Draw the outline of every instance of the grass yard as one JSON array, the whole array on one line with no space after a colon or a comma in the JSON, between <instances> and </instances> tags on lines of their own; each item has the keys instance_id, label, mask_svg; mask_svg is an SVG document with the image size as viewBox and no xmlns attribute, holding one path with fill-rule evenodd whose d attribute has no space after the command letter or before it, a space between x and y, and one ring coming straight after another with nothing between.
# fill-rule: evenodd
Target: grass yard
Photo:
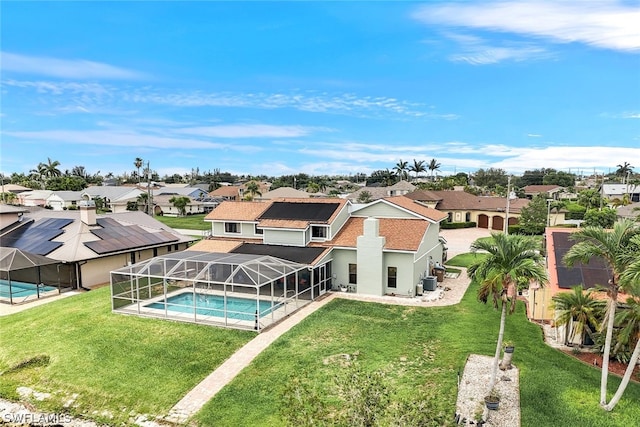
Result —
<instances>
[{"instance_id":1,"label":"grass yard","mask_svg":"<svg viewBox=\"0 0 640 427\"><path fill-rule=\"evenodd\" d=\"M211 230L211 223L204 221L206 214L198 214L196 215L190 215L182 217L154 216L154 220L155 219L172 228L177 229L202 230Z\"/></svg>"},{"instance_id":2,"label":"grass yard","mask_svg":"<svg viewBox=\"0 0 640 427\"><path fill-rule=\"evenodd\" d=\"M437 425L452 425L457 395L457 374L462 371L469 353L493 355L499 320L499 312L476 301L475 294L477 287L473 285L459 305L450 307L416 308L386 305L337 299L316 312L279 339L205 406L195 418L201 426L281 426L285 423L278 413L282 391L292 376L311 378L327 406L339 407L339 396L331 395L334 379L345 369L340 362L340 354L356 355L363 369L385 371L392 387L393 398L411 396L417 399L425 396L437 399L434 410L446 413L445 421ZM521 370L522 427L591 426L595 427L636 425L640 415L640 385L631 384L619 406L610 414L599 408L599 371L545 345L542 341L542 330L526 320L523 304L519 304L516 313L508 318L505 337L515 342L514 362ZM617 386L619 379L611 378L610 390Z\"/></svg>"},{"instance_id":3,"label":"grass yard","mask_svg":"<svg viewBox=\"0 0 640 427\"><path fill-rule=\"evenodd\" d=\"M38 409L53 412L69 412L112 424L123 425L135 414L164 414L191 389L239 348L255 336L252 332L234 330L115 314L111 313L109 288L105 287L84 294L70 297L4 317L0 317L1 340L0 355L0 396L12 400L20 400L15 390L19 386L30 387L37 391L51 393L51 398L40 402L33 402ZM70 408L64 409L64 403L73 398Z\"/></svg>"}]
</instances>

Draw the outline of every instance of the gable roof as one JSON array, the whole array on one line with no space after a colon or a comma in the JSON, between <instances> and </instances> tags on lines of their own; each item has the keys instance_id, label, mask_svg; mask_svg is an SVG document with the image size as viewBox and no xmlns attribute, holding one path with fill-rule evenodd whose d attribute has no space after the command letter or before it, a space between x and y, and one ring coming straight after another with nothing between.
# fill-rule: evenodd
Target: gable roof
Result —
<instances>
[{"instance_id":1,"label":"gable roof","mask_svg":"<svg viewBox=\"0 0 640 427\"><path fill-rule=\"evenodd\" d=\"M295 189L291 187L279 187L279 188L269 191L256 198L262 199L269 200L267 199L290 198L307 198L311 197L310 193L300 190Z\"/></svg>"},{"instance_id":2,"label":"gable roof","mask_svg":"<svg viewBox=\"0 0 640 427\"><path fill-rule=\"evenodd\" d=\"M383 202L387 202L407 210L424 218L436 222L441 221L448 217L448 215L435 209L430 208L420 204L403 195L404 196L399 196L389 197L382 199Z\"/></svg>"},{"instance_id":3,"label":"gable roof","mask_svg":"<svg viewBox=\"0 0 640 427\"><path fill-rule=\"evenodd\" d=\"M385 242L384 249L391 250L417 251L425 233L431 224L427 221L419 219L405 219L379 218L379 235L385 237ZM365 217L353 217L348 220L334 239L327 243L332 246L345 247L351 247L355 248L357 244L357 238L363 234Z\"/></svg>"},{"instance_id":4,"label":"gable roof","mask_svg":"<svg viewBox=\"0 0 640 427\"><path fill-rule=\"evenodd\" d=\"M108 199L112 202L125 201L136 199L143 191L137 188L129 186L90 186L82 190L83 195L85 193L93 198L98 196L104 199Z\"/></svg>"},{"instance_id":5,"label":"gable roof","mask_svg":"<svg viewBox=\"0 0 640 427\"><path fill-rule=\"evenodd\" d=\"M546 193L551 192L555 190L560 190L564 188L564 187L557 185L528 185L523 188L523 191L527 194L533 194Z\"/></svg>"},{"instance_id":6,"label":"gable roof","mask_svg":"<svg viewBox=\"0 0 640 427\"><path fill-rule=\"evenodd\" d=\"M236 198L239 197L239 186L235 186L231 185L233 186L222 186L217 189L210 192L209 195L211 196L232 197Z\"/></svg>"}]
</instances>

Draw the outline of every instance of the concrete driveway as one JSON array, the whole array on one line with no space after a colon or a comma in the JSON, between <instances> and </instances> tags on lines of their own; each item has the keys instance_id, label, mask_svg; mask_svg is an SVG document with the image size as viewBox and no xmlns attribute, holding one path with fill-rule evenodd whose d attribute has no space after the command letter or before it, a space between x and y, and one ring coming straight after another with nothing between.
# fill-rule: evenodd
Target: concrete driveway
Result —
<instances>
[{"instance_id":1,"label":"concrete driveway","mask_svg":"<svg viewBox=\"0 0 640 427\"><path fill-rule=\"evenodd\" d=\"M491 235L491 230L480 228L467 228L463 229L452 229L440 230L440 236L446 238L448 250L448 260L459 254L470 252L470 245L477 239L483 237L487 237Z\"/></svg>"}]
</instances>

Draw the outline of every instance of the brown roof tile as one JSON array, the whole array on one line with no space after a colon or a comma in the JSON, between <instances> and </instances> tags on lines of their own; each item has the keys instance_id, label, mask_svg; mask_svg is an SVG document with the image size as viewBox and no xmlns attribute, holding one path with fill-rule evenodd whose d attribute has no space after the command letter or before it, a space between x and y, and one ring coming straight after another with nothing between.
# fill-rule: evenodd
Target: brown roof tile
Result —
<instances>
[{"instance_id":1,"label":"brown roof tile","mask_svg":"<svg viewBox=\"0 0 640 427\"><path fill-rule=\"evenodd\" d=\"M270 228L277 228L300 229L306 229L309 225L309 221L293 220L266 219L260 221L258 225L261 227Z\"/></svg>"},{"instance_id":2,"label":"brown roof tile","mask_svg":"<svg viewBox=\"0 0 640 427\"><path fill-rule=\"evenodd\" d=\"M436 222L438 222L446 218L447 218L447 214L420 204L413 200L404 196L396 196L384 198L384 200L398 206Z\"/></svg>"},{"instance_id":3,"label":"brown roof tile","mask_svg":"<svg viewBox=\"0 0 640 427\"><path fill-rule=\"evenodd\" d=\"M427 202L437 202L436 209L440 211L457 210L474 210L497 211L506 211L507 197L496 197L476 196L472 194L461 191L416 191L403 196L413 200ZM510 201L510 212L519 213L521 208L529 204L529 199L516 199Z\"/></svg>"},{"instance_id":4,"label":"brown roof tile","mask_svg":"<svg viewBox=\"0 0 640 427\"><path fill-rule=\"evenodd\" d=\"M385 249L392 250L403 250L414 251L418 250L419 246L426 231L430 225L428 221L417 219L401 219L379 218L379 229L380 235L385 237ZM356 247L357 237L363 235L363 226L365 218L354 217L349 219L338 234L329 244L333 246L346 247Z\"/></svg>"},{"instance_id":5,"label":"brown roof tile","mask_svg":"<svg viewBox=\"0 0 640 427\"><path fill-rule=\"evenodd\" d=\"M258 216L271 205L271 201L259 202L237 201L224 201L205 217L205 220L218 220L241 221L255 221Z\"/></svg>"}]
</instances>

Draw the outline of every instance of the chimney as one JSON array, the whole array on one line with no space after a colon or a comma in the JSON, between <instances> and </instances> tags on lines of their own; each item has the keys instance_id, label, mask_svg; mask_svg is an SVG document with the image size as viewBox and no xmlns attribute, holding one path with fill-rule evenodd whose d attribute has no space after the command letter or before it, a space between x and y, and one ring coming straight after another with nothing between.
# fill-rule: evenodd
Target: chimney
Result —
<instances>
[{"instance_id":1,"label":"chimney","mask_svg":"<svg viewBox=\"0 0 640 427\"><path fill-rule=\"evenodd\" d=\"M92 226L97 224L96 219L96 211L95 202L91 200L87 201L83 201L79 202L80 213L80 217L81 221L87 225Z\"/></svg>"}]
</instances>

